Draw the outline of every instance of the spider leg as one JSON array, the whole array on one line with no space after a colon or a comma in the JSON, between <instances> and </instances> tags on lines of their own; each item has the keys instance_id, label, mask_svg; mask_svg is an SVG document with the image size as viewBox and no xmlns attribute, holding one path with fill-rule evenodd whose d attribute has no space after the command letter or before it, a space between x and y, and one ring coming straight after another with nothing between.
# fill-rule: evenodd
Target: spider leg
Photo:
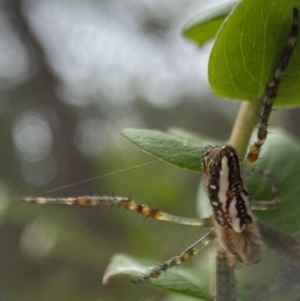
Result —
<instances>
[{"instance_id":1,"label":"spider leg","mask_svg":"<svg viewBox=\"0 0 300 301\"><path fill-rule=\"evenodd\" d=\"M280 203L279 190L277 189L277 185L276 185L274 176L270 171L266 170L259 169L258 167L253 167L252 169L253 171L261 174L267 178L269 182L273 199L272 201L252 201L251 205L251 209L254 210L273 210L278 208Z\"/></svg>"},{"instance_id":2,"label":"spider leg","mask_svg":"<svg viewBox=\"0 0 300 301\"><path fill-rule=\"evenodd\" d=\"M26 197L21 200L28 203L33 203L47 205L71 205L83 207L92 206L106 205L113 206L121 206L132 211L134 211L148 217L159 220L181 224L195 226L204 226L202 227L212 226L213 223L211 218L202 219L181 217L173 215L167 213L151 207L147 205L140 205L131 199L126 197L97 196L80 196L82 197L60 198L48 198L40 197L34 198Z\"/></svg>"},{"instance_id":3,"label":"spider leg","mask_svg":"<svg viewBox=\"0 0 300 301\"><path fill-rule=\"evenodd\" d=\"M216 259L216 301L236 301L236 294L234 274L234 269L232 266L228 266L228 259L225 252L219 250Z\"/></svg>"},{"instance_id":4,"label":"spider leg","mask_svg":"<svg viewBox=\"0 0 300 301\"><path fill-rule=\"evenodd\" d=\"M267 85L263 102L262 109L260 115L260 119L258 128L257 139L251 146L247 156L246 157L246 162L250 163L251 165L254 164L259 156L261 148L266 140L267 134L267 129L269 117L272 110L272 107L275 101L278 88L284 72L290 60L293 51L295 47L298 34L299 19L299 15L298 10L294 7L293 14L293 20L291 28L290 36L287 44L284 50L279 64L274 74L272 81Z\"/></svg>"},{"instance_id":5,"label":"spider leg","mask_svg":"<svg viewBox=\"0 0 300 301\"><path fill-rule=\"evenodd\" d=\"M160 274L170 268L178 265L189 260L203 248L213 239L217 236L216 235L213 227L212 229L196 242L185 250L178 256L176 256L171 258L165 262L152 269L147 273L142 276L133 278L132 282L136 283L139 283L153 278L157 278Z\"/></svg>"},{"instance_id":6,"label":"spider leg","mask_svg":"<svg viewBox=\"0 0 300 301\"><path fill-rule=\"evenodd\" d=\"M283 233L277 230L272 227L265 224L261 222L258 222L259 227L261 235L263 236L263 240L266 244L280 253L284 254L285 255L294 262L298 263L299 265L300 261L300 242L295 239L294 238Z\"/></svg>"}]
</instances>

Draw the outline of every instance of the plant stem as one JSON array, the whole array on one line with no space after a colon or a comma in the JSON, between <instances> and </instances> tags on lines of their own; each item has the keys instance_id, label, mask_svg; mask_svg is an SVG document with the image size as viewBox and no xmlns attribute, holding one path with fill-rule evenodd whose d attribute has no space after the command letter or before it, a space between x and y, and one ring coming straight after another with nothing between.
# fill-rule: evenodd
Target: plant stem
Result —
<instances>
[{"instance_id":1,"label":"plant stem","mask_svg":"<svg viewBox=\"0 0 300 301\"><path fill-rule=\"evenodd\" d=\"M236 151L240 157L244 158L246 153L249 142L253 129L259 121L259 113L261 109L261 103L258 101L244 101L241 106L239 111L229 140L230 144Z\"/></svg>"}]
</instances>

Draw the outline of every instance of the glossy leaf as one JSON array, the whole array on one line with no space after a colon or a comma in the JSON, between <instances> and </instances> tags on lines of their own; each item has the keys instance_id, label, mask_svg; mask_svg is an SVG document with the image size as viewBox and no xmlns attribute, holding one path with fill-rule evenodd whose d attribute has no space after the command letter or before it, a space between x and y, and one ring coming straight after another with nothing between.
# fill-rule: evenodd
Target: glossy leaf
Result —
<instances>
[{"instance_id":1,"label":"glossy leaf","mask_svg":"<svg viewBox=\"0 0 300 301\"><path fill-rule=\"evenodd\" d=\"M203 138L203 140L199 137L197 141L190 136L182 134L183 132L179 135L178 132L173 134L164 133L159 131L151 130L126 129L122 131L122 135L134 144L146 152L160 159L179 167L189 169L197 172L201 172L201 161L202 149L208 142L208 138Z\"/></svg>"},{"instance_id":2,"label":"glossy leaf","mask_svg":"<svg viewBox=\"0 0 300 301\"><path fill-rule=\"evenodd\" d=\"M236 5L239 1L235 0L231 0L211 7L198 13L184 26L183 31L183 35L189 39L197 43L197 45L202 46L207 42L216 36L219 29L224 21L226 17Z\"/></svg>"},{"instance_id":3,"label":"glossy leaf","mask_svg":"<svg viewBox=\"0 0 300 301\"><path fill-rule=\"evenodd\" d=\"M267 83L271 80L278 65L290 34L291 26L293 18L293 7L300 7L299 0L293 0L289 1L283 0L244 0L237 7L224 24L218 35L210 57L209 68L209 81L212 89L218 96L229 99L236 100L253 100L262 99ZM300 74L299 70L300 60L300 47L298 43L286 71L278 90L278 96L274 105L289 107L300 104Z\"/></svg>"},{"instance_id":4,"label":"glossy leaf","mask_svg":"<svg viewBox=\"0 0 300 301\"><path fill-rule=\"evenodd\" d=\"M223 143L217 140L211 138L205 137L199 135L180 128L172 128L168 130L168 134L169 133L174 136L184 140L186 142L192 144L204 146L209 145L219 145L223 144Z\"/></svg>"},{"instance_id":5,"label":"glossy leaf","mask_svg":"<svg viewBox=\"0 0 300 301\"><path fill-rule=\"evenodd\" d=\"M144 266L128 256L121 254L118 254L114 255L105 271L104 275L102 280L103 284L107 284L110 280L113 277L118 276L122 276L130 278L133 278L139 275L141 275L145 272L145 268Z\"/></svg>"}]
</instances>

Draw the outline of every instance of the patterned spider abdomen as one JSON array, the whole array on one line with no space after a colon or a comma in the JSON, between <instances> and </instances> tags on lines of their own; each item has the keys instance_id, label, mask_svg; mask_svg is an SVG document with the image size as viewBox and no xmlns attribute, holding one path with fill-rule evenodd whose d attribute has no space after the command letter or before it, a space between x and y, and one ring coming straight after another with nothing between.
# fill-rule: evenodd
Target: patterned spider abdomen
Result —
<instances>
[{"instance_id":1,"label":"patterned spider abdomen","mask_svg":"<svg viewBox=\"0 0 300 301\"><path fill-rule=\"evenodd\" d=\"M230 146L214 147L208 146L203 149L202 161L205 189L213 210L214 217L219 226L218 233L220 244L232 255L240 259L246 264L251 264L259 261L260 247L260 238L259 233L255 224L250 205L250 195L245 186L241 176L240 166L238 157L234 149Z\"/></svg>"},{"instance_id":2,"label":"patterned spider abdomen","mask_svg":"<svg viewBox=\"0 0 300 301\"><path fill-rule=\"evenodd\" d=\"M203 152L202 162L206 192L213 209L215 219L219 225L239 233L245 229L246 225L253 222L253 218L250 206L249 194L242 180L240 171L239 160L233 148L229 146L217 147L206 146Z\"/></svg>"}]
</instances>

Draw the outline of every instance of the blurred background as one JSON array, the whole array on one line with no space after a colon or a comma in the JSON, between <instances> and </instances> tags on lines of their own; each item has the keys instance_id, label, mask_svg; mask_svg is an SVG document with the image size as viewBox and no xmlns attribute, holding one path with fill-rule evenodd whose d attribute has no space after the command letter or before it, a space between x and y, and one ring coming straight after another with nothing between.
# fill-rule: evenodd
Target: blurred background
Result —
<instances>
[{"instance_id":1,"label":"blurred background","mask_svg":"<svg viewBox=\"0 0 300 301\"><path fill-rule=\"evenodd\" d=\"M183 25L200 10L209 6L209 0L108 0L52 0L0 0L0 110L1 118L0 219L0 299L5 300L98 300L166 300L165 295L144 285L132 285L128 279L113 279L107 286L102 286L102 276L111 257L116 253L124 253L134 256L147 258L160 262L178 254L201 236L202 230L147 220L137 214L114 208L84 208L39 206L21 203L18 198L31 195L48 196L73 196L89 194L101 194L130 196L137 201L179 215L194 217L196 195L200 176L156 160L130 144L119 134L123 128L135 128L167 130L171 127L178 127L221 140L227 141L240 103L225 102L213 96L207 81L207 65L212 42L200 49L184 38L181 33ZM297 111L289 114L287 127L297 130ZM83 182L63 189L58 187ZM86 181L95 176L98 180ZM215 5L223 1L214 1Z\"/></svg>"}]
</instances>

